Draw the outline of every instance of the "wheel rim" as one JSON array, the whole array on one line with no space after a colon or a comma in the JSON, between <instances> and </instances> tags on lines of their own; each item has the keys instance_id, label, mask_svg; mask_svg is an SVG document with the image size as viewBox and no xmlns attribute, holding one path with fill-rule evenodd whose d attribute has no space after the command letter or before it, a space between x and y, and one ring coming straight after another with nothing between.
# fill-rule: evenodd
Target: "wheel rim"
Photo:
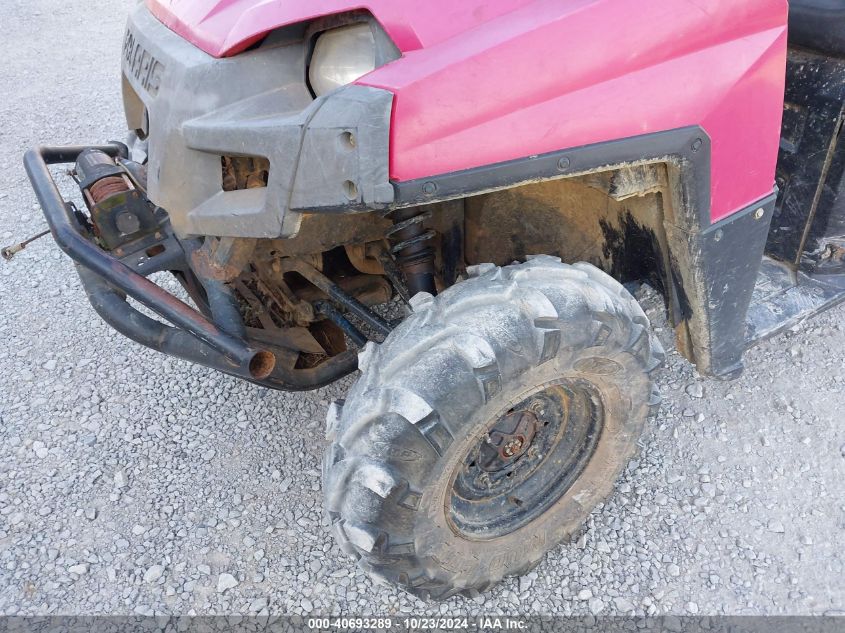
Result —
<instances>
[{"instance_id":1,"label":"wheel rim","mask_svg":"<svg viewBox=\"0 0 845 633\"><path fill-rule=\"evenodd\" d=\"M471 540L486 540L509 534L530 523L543 514L568 491L583 472L595 452L604 426L604 412L597 389L586 381L563 379L547 383L522 395L488 422L482 435L469 449L452 474L450 492L446 506L447 515L455 530Z\"/></svg>"}]
</instances>

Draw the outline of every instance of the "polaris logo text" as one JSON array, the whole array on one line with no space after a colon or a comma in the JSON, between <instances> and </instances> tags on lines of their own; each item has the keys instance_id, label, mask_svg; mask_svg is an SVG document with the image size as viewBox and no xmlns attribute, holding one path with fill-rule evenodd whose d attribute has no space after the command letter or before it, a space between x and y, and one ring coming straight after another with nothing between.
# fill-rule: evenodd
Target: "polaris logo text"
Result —
<instances>
[{"instance_id":1,"label":"polaris logo text","mask_svg":"<svg viewBox=\"0 0 845 633\"><path fill-rule=\"evenodd\" d=\"M154 96L158 93L164 68L163 64L154 57L137 41L131 30L127 28L124 44L124 70L127 75L134 77L149 94Z\"/></svg>"}]
</instances>

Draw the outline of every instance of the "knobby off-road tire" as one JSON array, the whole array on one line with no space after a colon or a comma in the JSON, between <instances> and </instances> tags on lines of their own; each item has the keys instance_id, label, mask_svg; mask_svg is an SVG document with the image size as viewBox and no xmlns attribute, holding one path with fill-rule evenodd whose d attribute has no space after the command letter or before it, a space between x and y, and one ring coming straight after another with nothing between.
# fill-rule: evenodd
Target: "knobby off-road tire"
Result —
<instances>
[{"instance_id":1,"label":"knobby off-road tire","mask_svg":"<svg viewBox=\"0 0 845 633\"><path fill-rule=\"evenodd\" d=\"M472 595L490 588L505 576L525 574L551 549L576 531L593 508L611 492L615 480L636 450L636 444L650 411L660 399L648 375L665 357L638 302L617 282L590 264L565 265L556 258L541 256L514 266L481 265L470 269L471 277L434 298L423 293L412 300L413 313L379 346L369 343L360 356L361 376L345 400L329 407L327 436L332 441L323 465L325 503L337 543L367 572L424 599L444 599L457 593ZM552 414L551 432L537 431L532 448L516 460L491 453L489 439L497 419L512 428L526 409L535 429ZM540 484L521 482L520 496L530 488L537 494L525 501L500 493L510 468L517 477L534 477ZM507 468L492 472L478 470L483 457ZM511 453L528 444L524 437L509 446ZM473 502L466 499L485 496L485 486L491 487L490 499ZM553 448L554 437L568 446Z\"/></svg>"}]
</instances>

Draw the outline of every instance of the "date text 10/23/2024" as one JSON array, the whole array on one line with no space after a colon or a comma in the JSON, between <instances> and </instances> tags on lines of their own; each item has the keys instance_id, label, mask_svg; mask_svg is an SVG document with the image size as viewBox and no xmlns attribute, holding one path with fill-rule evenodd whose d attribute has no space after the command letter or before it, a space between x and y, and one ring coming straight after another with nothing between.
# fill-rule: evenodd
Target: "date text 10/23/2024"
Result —
<instances>
[{"instance_id":1,"label":"date text 10/23/2024","mask_svg":"<svg viewBox=\"0 0 845 633\"><path fill-rule=\"evenodd\" d=\"M518 631L527 628L527 621L519 618L487 616L475 618L459 617L421 617L405 616L400 618L384 617L326 617L308 618L307 623L307 628L314 631L349 630L361 630L384 631L395 629L414 630L457 630L492 631L507 630Z\"/></svg>"}]
</instances>

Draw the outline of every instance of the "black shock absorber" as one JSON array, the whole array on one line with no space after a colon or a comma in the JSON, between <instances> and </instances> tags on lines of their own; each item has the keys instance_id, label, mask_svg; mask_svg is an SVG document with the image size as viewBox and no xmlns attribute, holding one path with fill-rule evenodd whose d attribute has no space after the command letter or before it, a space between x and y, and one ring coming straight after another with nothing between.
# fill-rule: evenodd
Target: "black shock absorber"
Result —
<instances>
[{"instance_id":1,"label":"black shock absorber","mask_svg":"<svg viewBox=\"0 0 845 633\"><path fill-rule=\"evenodd\" d=\"M436 231L423 228L423 223L432 216L431 211L423 211L414 207L392 211L388 216L393 220L394 224L386 235L391 244L391 250L404 277L410 295L412 296L420 292L426 292L436 295L435 274L435 254L431 242L436 235Z\"/></svg>"}]
</instances>

